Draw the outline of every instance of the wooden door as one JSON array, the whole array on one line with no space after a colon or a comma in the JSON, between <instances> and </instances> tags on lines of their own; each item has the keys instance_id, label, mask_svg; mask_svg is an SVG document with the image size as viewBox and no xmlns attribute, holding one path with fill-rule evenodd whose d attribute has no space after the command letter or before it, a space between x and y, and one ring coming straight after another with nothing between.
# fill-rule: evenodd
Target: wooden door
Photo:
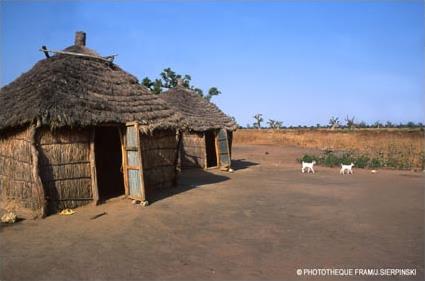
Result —
<instances>
[{"instance_id":1,"label":"wooden door","mask_svg":"<svg viewBox=\"0 0 425 281\"><path fill-rule=\"evenodd\" d=\"M229 147L227 132L225 129L220 129L217 135L217 139L216 140L218 149L217 153L218 155L219 166L222 167L226 167L230 168L231 165L231 161Z\"/></svg>"},{"instance_id":2,"label":"wooden door","mask_svg":"<svg viewBox=\"0 0 425 281\"><path fill-rule=\"evenodd\" d=\"M126 193L130 198L145 201L145 192L143 174L143 170L141 149L140 134L139 129L137 123L127 123L125 130L122 140L123 146L123 169L125 185L126 189Z\"/></svg>"}]
</instances>

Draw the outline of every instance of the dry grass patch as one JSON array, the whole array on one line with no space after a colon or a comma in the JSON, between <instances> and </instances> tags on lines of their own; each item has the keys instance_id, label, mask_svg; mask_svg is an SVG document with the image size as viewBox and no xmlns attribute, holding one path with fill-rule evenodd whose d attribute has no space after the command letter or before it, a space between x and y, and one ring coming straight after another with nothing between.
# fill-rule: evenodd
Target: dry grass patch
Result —
<instances>
[{"instance_id":1,"label":"dry grass patch","mask_svg":"<svg viewBox=\"0 0 425 281\"><path fill-rule=\"evenodd\" d=\"M309 148L318 148L325 151L344 151L359 157L367 157L374 162L374 166L394 167L395 168L406 169L417 168L424 169L425 161L425 144L424 131L421 129L358 129L352 130L304 129L264 130L248 129L241 129L234 133L234 144L267 144L294 145Z\"/></svg>"}]
</instances>

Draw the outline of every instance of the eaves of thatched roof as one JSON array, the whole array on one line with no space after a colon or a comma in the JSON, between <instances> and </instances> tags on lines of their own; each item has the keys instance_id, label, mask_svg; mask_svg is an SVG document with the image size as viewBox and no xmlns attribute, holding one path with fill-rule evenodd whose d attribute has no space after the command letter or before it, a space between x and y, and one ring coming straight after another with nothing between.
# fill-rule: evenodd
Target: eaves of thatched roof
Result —
<instances>
[{"instance_id":1,"label":"eaves of thatched roof","mask_svg":"<svg viewBox=\"0 0 425 281\"><path fill-rule=\"evenodd\" d=\"M101 58L96 52L85 47L85 37L83 43L76 41L75 45L68 47L63 51L87 55L86 57L63 54L56 54L37 63L27 72L0 90L0 130L21 126L35 122L52 128L68 126L77 127L95 126L108 123L119 124L136 121L149 128L166 128L177 127L182 118L178 113L146 88L139 84L137 78L126 72L116 65Z\"/></svg>"},{"instance_id":2,"label":"eaves of thatched roof","mask_svg":"<svg viewBox=\"0 0 425 281\"><path fill-rule=\"evenodd\" d=\"M190 130L194 131L201 132L213 129L226 129L231 131L236 130L237 126L236 122L231 118L225 114L214 104L193 91L182 86L178 85L177 87L168 90L158 95L178 112L181 113L184 117L186 125Z\"/></svg>"}]
</instances>

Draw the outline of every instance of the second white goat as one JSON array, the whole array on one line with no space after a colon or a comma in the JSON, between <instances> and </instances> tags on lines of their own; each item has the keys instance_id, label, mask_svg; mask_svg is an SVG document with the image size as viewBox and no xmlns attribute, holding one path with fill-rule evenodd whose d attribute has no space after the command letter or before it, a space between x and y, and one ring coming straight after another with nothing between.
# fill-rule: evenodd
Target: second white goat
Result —
<instances>
[{"instance_id":1,"label":"second white goat","mask_svg":"<svg viewBox=\"0 0 425 281\"><path fill-rule=\"evenodd\" d=\"M354 163L349 164L351 165L347 165L341 164L340 174L343 174L341 175L345 174L346 170L348 174L353 174L353 170L352 169L354 165Z\"/></svg>"},{"instance_id":2,"label":"second white goat","mask_svg":"<svg viewBox=\"0 0 425 281\"><path fill-rule=\"evenodd\" d=\"M311 172L310 171L314 174L315 172L313 167L316 163L316 161L312 161L311 163L307 162L304 162L303 160L302 165L302 170L301 170L303 174L305 171L305 169L307 169L307 173Z\"/></svg>"}]
</instances>

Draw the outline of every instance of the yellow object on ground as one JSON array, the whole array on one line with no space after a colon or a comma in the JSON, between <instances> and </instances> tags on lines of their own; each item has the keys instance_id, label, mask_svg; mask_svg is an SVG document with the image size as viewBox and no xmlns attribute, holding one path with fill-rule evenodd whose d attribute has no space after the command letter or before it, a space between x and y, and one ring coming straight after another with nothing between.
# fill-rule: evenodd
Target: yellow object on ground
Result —
<instances>
[{"instance_id":1,"label":"yellow object on ground","mask_svg":"<svg viewBox=\"0 0 425 281\"><path fill-rule=\"evenodd\" d=\"M71 209L65 209L63 210L58 214L63 215L72 215L76 212Z\"/></svg>"},{"instance_id":2,"label":"yellow object on ground","mask_svg":"<svg viewBox=\"0 0 425 281\"><path fill-rule=\"evenodd\" d=\"M4 223L15 223L17 218L16 214L12 212L7 212L9 213L5 213L1 218L1 222Z\"/></svg>"}]
</instances>

